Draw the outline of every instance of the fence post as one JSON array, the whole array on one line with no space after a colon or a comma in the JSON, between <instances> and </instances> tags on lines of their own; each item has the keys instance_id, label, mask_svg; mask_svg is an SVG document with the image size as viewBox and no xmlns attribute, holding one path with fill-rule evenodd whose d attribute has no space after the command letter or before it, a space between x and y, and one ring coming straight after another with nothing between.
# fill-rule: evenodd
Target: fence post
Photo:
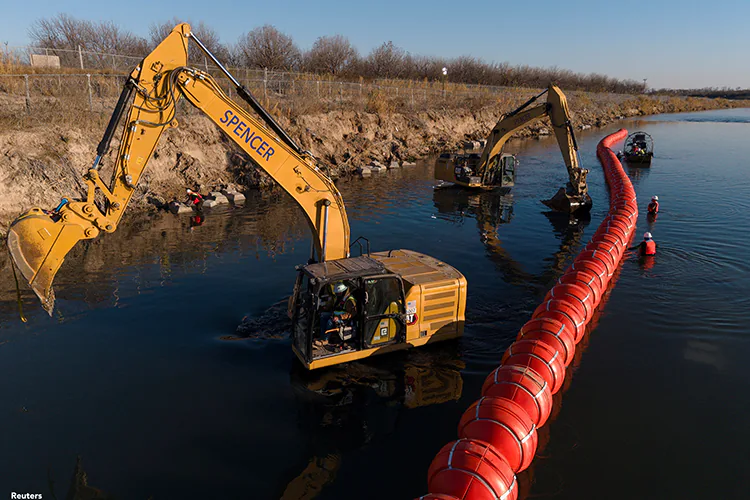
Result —
<instances>
[{"instance_id":1,"label":"fence post","mask_svg":"<svg viewBox=\"0 0 750 500\"><path fill-rule=\"evenodd\" d=\"M83 58L82 53L81 45L78 45L79 58L80 64L80 69L83 70L84 68Z\"/></svg>"},{"instance_id":2,"label":"fence post","mask_svg":"<svg viewBox=\"0 0 750 500\"><path fill-rule=\"evenodd\" d=\"M28 75L24 75L25 84L26 100L26 108L27 112L30 112L31 110L30 89L29 88L29 77Z\"/></svg>"},{"instance_id":3,"label":"fence post","mask_svg":"<svg viewBox=\"0 0 750 500\"><path fill-rule=\"evenodd\" d=\"M411 106L413 109L414 105L414 90L412 87L411 92Z\"/></svg>"},{"instance_id":4,"label":"fence post","mask_svg":"<svg viewBox=\"0 0 750 500\"><path fill-rule=\"evenodd\" d=\"M204 56L204 61L205 71L208 72L207 58L208 57Z\"/></svg>"},{"instance_id":5,"label":"fence post","mask_svg":"<svg viewBox=\"0 0 750 500\"><path fill-rule=\"evenodd\" d=\"M317 97L320 98L320 80L316 80L316 85Z\"/></svg>"},{"instance_id":6,"label":"fence post","mask_svg":"<svg viewBox=\"0 0 750 500\"><path fill-rule=\"evenodd\" d=\"M91 75L87 73L87 81L88 91L89 101L90 111L93 112L93 99L92 92L91 79Z\"/></svg>"},{"instance_id":7,"label":"fence post","mask_svg":"<svg viewBox=\"0 0 750 500\"><path fill-rule=\"evenodd\" d=\"M112 58L112 66L113 72L116 71L116 65L115 56L113 53Z\"/></svg>"},{"instance_id":8,"label":"fence post","mask_svg":"<svg viewBox=\"0 0 750 500\"><path fill-rule=\"evenodd\" d=\"M268 68L264 68L264 77L263 82L264 94L264 98L267 106L268 101L267 88L268 72Z\"/></svg>"}]
</instances>

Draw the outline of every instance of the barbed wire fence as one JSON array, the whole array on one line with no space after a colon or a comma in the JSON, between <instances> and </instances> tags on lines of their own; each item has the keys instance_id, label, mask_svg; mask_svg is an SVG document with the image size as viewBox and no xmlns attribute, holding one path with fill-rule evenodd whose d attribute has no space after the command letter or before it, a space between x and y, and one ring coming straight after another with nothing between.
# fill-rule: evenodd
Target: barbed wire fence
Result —
<instances>
[{"instance_id":1,"label":"barbed wire fence","mask_svg":"<svg viewBox=\"0 0 750 500\"><path fill-rule=\"evenodd\" d=\"M512 95L529 96L536 90L434 81L395 80L351 81L310 73L277 71L230 67L232 74L268 105L289 113L299 113L345 109L381 111L387 109L429 110L437 106L452 106L465 105L467 101L488 102ZM4 112L17 113L21 111L31 112L40 108L71 107L92 112L101 112L110 110L129 72L141 61L139 57L71 49L49 49L27 46L5 46L3 55L6 66L0 65L0 92L7 94L0 97ZM233 88L216 67L205 59L200 63L192 65L215 76L226 93L232 96ZM13 71L5 71L12 66Z\"/></svg>"}]
</instances>

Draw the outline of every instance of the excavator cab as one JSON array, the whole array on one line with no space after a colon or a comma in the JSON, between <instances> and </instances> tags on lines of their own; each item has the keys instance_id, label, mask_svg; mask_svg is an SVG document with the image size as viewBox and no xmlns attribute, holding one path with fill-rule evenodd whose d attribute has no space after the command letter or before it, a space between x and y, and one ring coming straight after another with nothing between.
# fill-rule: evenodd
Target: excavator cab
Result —
<instances>
[{"instance_id":1,"label":"excavator cab","mask_svg":"<svg viewBox=\"0 0 750 500\"><path fill-rule=\"evenodd\" d=\"M365 255L351 258L310 264L298 267L298 275L289 311L292 321L293 350L303 364L310 369L318 365L336 364L346 360L329 358L349 357L357 358L364 357L363 352L405 342L406 316L404 285L401 276L389 273L381 262ZM334 320L338 311L344 308L355 311L351 317ZM344 285L346 291L339 294L334 293L337 285Z\"/></svg>"},{"instance_id":2,"label":"excavator cab","mask_svg":"<svg viewBox=\"0 0 750 500\"><path fill-rule=\"evenodd\" d=\"M509 189L515 185L517 160L514 155L505 153L496 156L489 162L486 174L486 183L487 185Z\"/></svg>"},{"instance_id":3,"label":"excavator cab","mask_svg":"<svg viewBox=\"0 0 750 500\"><path fill-rule=\"evenodd\" d=\"M444 153L437 160L435 170L435 177L440 180L466 187L486 189L510 188L515 184L516 166L517 161L515 156L510 154L498 154L489 161L486 169L480 169L481 155L475 153L461 154Z\"/></svg>"}]
</instances>

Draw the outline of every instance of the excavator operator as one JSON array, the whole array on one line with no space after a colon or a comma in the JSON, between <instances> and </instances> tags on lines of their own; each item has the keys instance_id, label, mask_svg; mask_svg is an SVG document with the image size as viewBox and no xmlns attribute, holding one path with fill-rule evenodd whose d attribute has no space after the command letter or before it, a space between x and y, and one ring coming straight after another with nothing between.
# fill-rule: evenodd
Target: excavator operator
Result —
<instances>
[{"instance_id":1,"label":"excavator operator","mask_svg":"<svg viewBox=\"0 0 750 500\"><path fill-rule=\"evenodd\" d=\"M340 341L348 340L352 335L355 327L353 319L356 315L357 305L352 289L343 282L338 282L330 286L330 294L328 300L321 313L321 342L330 344L332 339L332 334L336 333Z\"/></svg>"}]
</instances>

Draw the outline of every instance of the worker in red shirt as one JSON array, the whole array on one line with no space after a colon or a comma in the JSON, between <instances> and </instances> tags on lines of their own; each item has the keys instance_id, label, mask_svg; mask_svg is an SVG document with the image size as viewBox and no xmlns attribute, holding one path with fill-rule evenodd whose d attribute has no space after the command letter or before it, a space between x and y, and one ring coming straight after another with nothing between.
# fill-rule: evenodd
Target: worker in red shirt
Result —
<instances>
[{"instance_id":1,"label":"worker in red shirt","mask_svg":"<svg viewBox=\"0 0 750 500\"><path fill-rule=\"evenodd\" d=\"M186 190L187 195L187 199L185 203L189 206L197 208L203 201L203 196L200 194L191 190L190 188Z\"/></svg>"},{"instance_id":2,"label":"worker in red shirt","mask_svg":"<svg viewBox=\"0 0 750 500\"><path fill-rule=\"evenodd\" d=\"M654 195L651 199L651 201L647 207L647 211L649 215L654 215L658 214L659 210L658 196Z\"/></svg>"}]
</instances>

